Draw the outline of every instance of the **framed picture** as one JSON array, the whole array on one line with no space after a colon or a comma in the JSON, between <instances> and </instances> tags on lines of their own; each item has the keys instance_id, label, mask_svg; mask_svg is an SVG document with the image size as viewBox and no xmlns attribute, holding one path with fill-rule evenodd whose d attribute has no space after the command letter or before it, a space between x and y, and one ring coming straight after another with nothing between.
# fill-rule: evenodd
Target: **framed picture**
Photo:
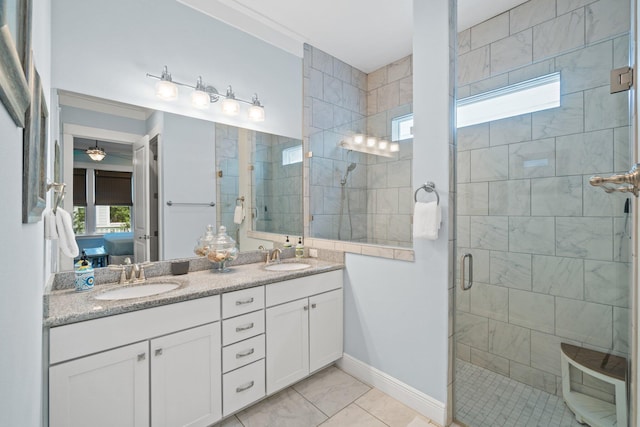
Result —
<instances>
[{"instance_id":1,"label":"framed picture","mask_svg":"<svg viewBox=\"0 0 640 427\"><path fill-rule=\"evenodd\" d=\"M46 153L47 143L47 126L48 112L39 74L33 65L29 74L32 93L30 106L27 110L23 144L23 223L33 223L41 220L42 213L46 205L46 166L47 157Z\"/></svg>"},{"instance_id":2,"label":"framed picture","mask_svg":"<svg viewBox=\"0 0 640 427\"><path fill-rule=\"evenodd\" d=\"M25 127L25 114L30 102L30 94L26 74L30 67L31 35L31 0L0 0L0 100L18 127Z\"/></svg>"}]
</instances>

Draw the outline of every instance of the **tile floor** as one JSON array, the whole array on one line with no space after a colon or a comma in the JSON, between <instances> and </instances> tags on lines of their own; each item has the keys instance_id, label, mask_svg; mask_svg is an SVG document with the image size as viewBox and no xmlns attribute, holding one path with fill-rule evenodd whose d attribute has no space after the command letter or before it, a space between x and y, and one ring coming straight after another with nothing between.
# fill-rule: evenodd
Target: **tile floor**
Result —
<instances>
[{"instance_id":1,"label":"tile floor","mask_svg":"<svg viewBox=\"0 0 640 427\"><path fill-rule=\"evenodd\" d=\"M331 366L296 384L262 401L219 423L216 427L383 427L435 427L436 425L406 406L376 389L362 383L334 366Z\"/></svg>"},{"instance_id":2,"label":"tile floor","mask_svg":"<svg viewBox=\"0 0 640 427\"><path fill-rule=\"evenodd\" d=\"M561 397L534 388L506 377L463 361L457 359L456 364L456 377L454 388L456 399L456 416L457 420L471 427L578 427L582 425L576 421L574 415L566 406Z\"/></svg>"}]
</instances>

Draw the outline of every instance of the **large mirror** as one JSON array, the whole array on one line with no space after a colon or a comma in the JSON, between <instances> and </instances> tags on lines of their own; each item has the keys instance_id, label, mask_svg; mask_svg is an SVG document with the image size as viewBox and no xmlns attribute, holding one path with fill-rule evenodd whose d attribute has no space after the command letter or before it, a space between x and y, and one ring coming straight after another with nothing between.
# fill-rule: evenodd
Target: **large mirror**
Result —
<instances>
[{"instance_id":1,"label":"large mirror","mask_svg":"<svg viewBox=\"0 0 640 427\"><path fill-rule=\"evenodd\" d=\"M309 122L305 124L305 135L309 135L310 151L314 154L310 161L310 237L407 248L412 246L411 219L414 201L411 181L413 149L413 86L412 55L406 56L367 73L338 60L312 46L305 49L305 104L313 107ZM333 63L332 73L321 66Z\"/></svg>"},{"instance_id":2,"label":"large mirror","mask_svg":"<svg viewBox=\"0 0 640 427\"><path fill-rule=\"evenodd\" d=\"M208 224L226 226L229 235L237 241L241 251L256 250L259 245L270 246L273 241L284 241L284 235L302 235L302 141L199 119L157 111L63 91L58 91L62 153L63 179L68 185L63 207L73 213L74 227L79 248L86 251L97 267L122 263L126 256L137 262L191 257L197 240ZM60 270L72 269L71 259L61 259Z\"/></svg>"}]
</instances>

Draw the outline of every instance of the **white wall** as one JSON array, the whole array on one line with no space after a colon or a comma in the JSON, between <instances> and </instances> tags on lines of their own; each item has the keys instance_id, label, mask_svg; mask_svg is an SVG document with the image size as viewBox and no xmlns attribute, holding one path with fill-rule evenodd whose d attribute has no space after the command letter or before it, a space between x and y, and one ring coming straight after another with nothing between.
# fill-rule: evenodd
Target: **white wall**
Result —
<instances>
[{"instance_id":1,"label":"white wall","mask_svg":"<svg viewBox=\"0 0 640 427\"><path fill-rule=\"evenodd\" d=\"M0 158L2 162L2 176L4 185L0 186L0 198L2 205L0 212L0 222L3 228L2 237L4 244L0 246L0 257L2 264L0 271L0 291L3 296L0 300L0 412L0 427L17 426L28 427L41 425L42 385L42 299L45 277L45 246L43 238L43 222L22 225L22 129L18 129L5 111L4 107L0 106ZM44 92L49 106L50 70L50 48L49 44L50 18L50 2L46 0L33 0L33 42L34 59L42 80Z\"/></svg>"},{"instance_id":2,"label":"white wall","mask_svg":"<svg viewBox=\"0 0 640 427\"><path fill-rule=\"evenodd\" d=\"M167 206L166 201L185 203L207 203L216 201L215 132L214 123L173 114L165 113L162 135L160 143L160 197L159 202L162 212L163 247L160 255L162 259L194 257L193 250L199 237L204 233L208 224L216 226L216 208L207 206L187 206L179 205Z\"/></svg>"},{"instance_id":3,"label":"white wall","mask_svg":"<svg viewBox=\"0 0 640 427\"><path fill-rule=\"evenodd\" d=\"M415 263L348 254L346 258L347 274L345 286L345 353L374 367L443 403L447 399L448 335L448 237L451 226L448 219L449 197L449 111L446 106L452 101L449 94L449 1L426 2L414 0L414 131L413 188L427 181L435 181L443 210L443 223L438 241L414 241Z\"/></svg>"},{"instance_id":4,"label":"white wall","mask_svg":"<svg viewBox=\"0 0 640 427\"><path fill-rule=\"evenodd\" d=\"M53 26L52 41L54 87L146 107L297 138L301 138L302 106L302 71L301 59L196 11L174 0L88 0L84 1L56 0L52 13ZM146 77L146 73L159 75L164 65L168 66L173 78L183 83L194 84L199 74L222 93L230 83L239 98L249 99L257 91L266 109L266 121L259 124L248 122L242 114L235 119L219 114L219 104L213 104L209 110L197 110L189 105L189 88L180 87L180 99L172 103L155 98L154 89L157 80Z\"/></svg>"}]
</instances>

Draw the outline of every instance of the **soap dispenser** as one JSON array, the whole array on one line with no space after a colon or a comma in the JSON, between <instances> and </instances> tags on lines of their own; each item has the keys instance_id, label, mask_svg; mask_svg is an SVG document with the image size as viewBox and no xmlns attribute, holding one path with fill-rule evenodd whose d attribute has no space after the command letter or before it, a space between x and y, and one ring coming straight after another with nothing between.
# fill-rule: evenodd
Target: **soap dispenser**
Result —
<instances>
[{"instance_id":1,"label":"soap dispenser","mask_svg":"<svg viewBox=\"0 0 640 427\"><path fill-rule=\"evenodd\" d=\"M81 258L75 265L75 279L74 283L76 291L85 291L93 289L94 283L94 270L91 263L88 259L85 251L83 249Z\"/></svg>"},{"instance_id":2,"label":"soap dispenser","mask_svg":"<svg viewBox=\"0 0 640 427\"><path fill-rule=\"evenodd\" d=\"M286 236L286 239L283 245L284 248L291 248L292 246L292 245L289 239L289 236Z\"/></svg>"},{"instance_id":3,"label":"soap dispenser","mask_svg":"<svg viewBox=\"0 0 640 427\"><path fill-rule=\"evenodd\" d=\"M300 236L297 244L295 248L295 254L296 258L302 258L304 255L304 247L302 243L301 237Z\"/></svg>"}]
</instances>

